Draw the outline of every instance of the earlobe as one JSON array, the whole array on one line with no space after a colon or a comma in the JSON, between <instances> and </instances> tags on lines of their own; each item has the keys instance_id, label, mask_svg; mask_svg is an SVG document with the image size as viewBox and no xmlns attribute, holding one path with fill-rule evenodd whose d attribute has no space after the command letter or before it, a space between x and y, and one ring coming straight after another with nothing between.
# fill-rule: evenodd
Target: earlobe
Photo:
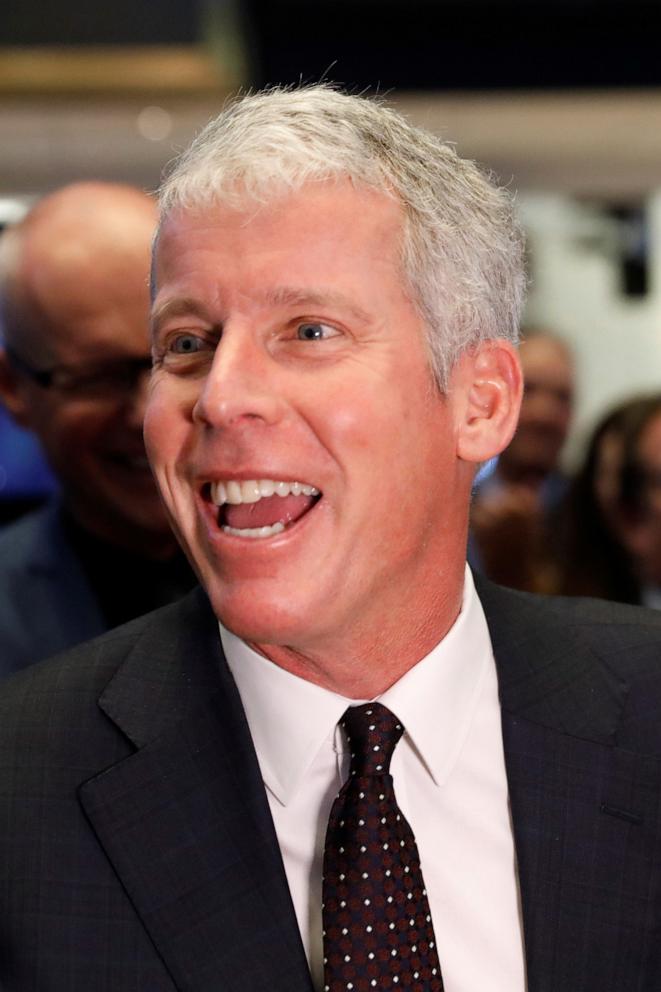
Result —
<instances>
[{"instance_id":1,"label":"earlobe","mask_svg":"<svg viewBox=\"0 0 661 992\"><path fill-rule=\"evenodd\" d=\"M484 342L463 356L456 367L457 382L454 386L462 400L458 413L457 436L457 455L463 460L475 464L488 460L501 452L511 440L517 424L523 386L522 372L515 348L505 340L495 339Z\"/></svg>"}]
</instances>

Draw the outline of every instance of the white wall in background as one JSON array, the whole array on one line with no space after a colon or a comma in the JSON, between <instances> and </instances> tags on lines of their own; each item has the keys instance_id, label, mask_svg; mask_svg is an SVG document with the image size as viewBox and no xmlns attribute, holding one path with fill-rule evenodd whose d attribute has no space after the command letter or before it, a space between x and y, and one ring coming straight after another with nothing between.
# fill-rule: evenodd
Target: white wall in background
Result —
<instances>
[{"instance_id":1,"label":"white wall in background","mask_svg":"<svg viewBox=\"0 0 661 992\"><path fill-rule=\"evenodd\" d=\"M577 360L579 389L573 437L568 453L569 462L575 460L585 437L595 421L608 407L638 391L661 390L661 189L646 199L648 215L650 276L647 296L640 298L624 296L620 289L617 259L617 225L597 205L577 200L565 194L545 193L521 193L518 201L522 219L528 232L532 279L526 316L526 322L555 330L573 346Z\"/></svg>"}]
</instances>

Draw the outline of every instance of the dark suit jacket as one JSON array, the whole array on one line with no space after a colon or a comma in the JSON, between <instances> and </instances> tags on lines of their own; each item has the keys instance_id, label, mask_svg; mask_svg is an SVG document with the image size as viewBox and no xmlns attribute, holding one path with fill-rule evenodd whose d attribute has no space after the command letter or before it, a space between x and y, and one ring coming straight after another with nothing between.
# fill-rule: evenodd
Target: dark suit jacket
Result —
<instances>
[{"instance_id":1,"label":"dark suit jacket","mask_svg":"<svg viewBox=\"0 0 661 992\"><path fill-rule=\"evenodd\" d=\"M221 653L216 623L201 590L186 599L9 679L0 689L0 986L7 992L309 992L311 985L256 757L237 692ZM659 992L661 981L661 615L611 604L547 601L480 583L479 589L490 626L498 668L506 761L519 870L530 992Z\"/></svg>"},{"instance_id":2,"label":"dark suit jacket","mask_svg":"<svg viewBox=\"0 0 661 992\"><path fill-rule=\"evenodd\" d=\"M0 678L19 669L100 634L108 628L78 557L67 539L61 524L59 504L55 500L46 506L0 529Z\"/></svg>"}]
</instances>

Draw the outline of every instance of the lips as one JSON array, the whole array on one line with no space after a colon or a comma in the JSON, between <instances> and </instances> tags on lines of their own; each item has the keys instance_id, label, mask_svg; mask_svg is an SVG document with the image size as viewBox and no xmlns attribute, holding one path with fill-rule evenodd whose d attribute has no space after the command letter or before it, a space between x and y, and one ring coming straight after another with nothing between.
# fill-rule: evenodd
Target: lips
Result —
<instances>
[{"instance_id":1,"label":"lips","mask_svg":"<svg viewBox=\"0 0 661 992\"><path fill-rule=\"evenodd\" d=\"M218 507L218 524L225 533L244 538L267 538L280 533L298 521L313 507L320 497L320 491L312 484L284 480L263 479L259 480L227 480L211 483L210 488L211 502Z\"/></svg>"}]
</instances>

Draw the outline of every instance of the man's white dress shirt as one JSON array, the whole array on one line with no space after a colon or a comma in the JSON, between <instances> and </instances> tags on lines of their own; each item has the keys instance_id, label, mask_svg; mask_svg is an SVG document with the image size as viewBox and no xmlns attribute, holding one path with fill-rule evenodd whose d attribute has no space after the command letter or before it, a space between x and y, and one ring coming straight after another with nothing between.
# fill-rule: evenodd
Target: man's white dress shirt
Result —
<instances>
[{"instance_id":1,"label":"man's white dress shirt","mask_svg":"<svg viewBox=\"0 0 661 992\"><path fill-rule=\"evenodd\" d=\"M416 837L431 911L446 992L525 992L525 967L515 859L504 762L496 670L485 617L467 569L461 614L443 640L411 670L377 699L398 716L407 730L395 751L391 766L397 800ZM337 725L347 706L361 701L350 700L289 673L267 660L221 626L221 642L245 709L267 793L301 935L316 989L322 990L321 873L325 832L332 803L348 774L348 755L343 734Z\"/></svg>"}]
</instances>

